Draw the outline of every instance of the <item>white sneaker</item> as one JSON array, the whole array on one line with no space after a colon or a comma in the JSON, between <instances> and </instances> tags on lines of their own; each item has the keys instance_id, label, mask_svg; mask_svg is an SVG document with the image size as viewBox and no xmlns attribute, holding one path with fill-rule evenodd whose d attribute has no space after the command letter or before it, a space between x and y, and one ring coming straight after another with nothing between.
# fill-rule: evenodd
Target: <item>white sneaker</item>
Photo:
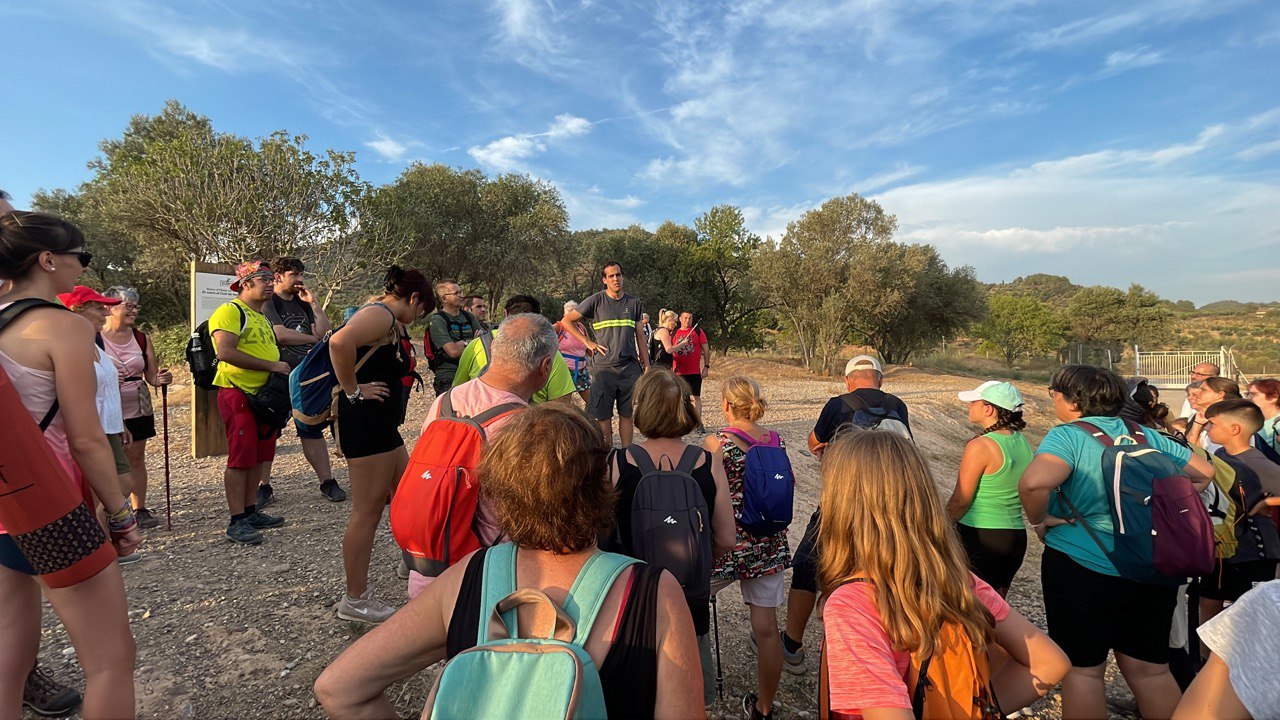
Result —
<instances>
[{"instance_id":1,"label":"white sneaker","mask_svg":"<svg viewBox=\"0 0 1280 720\"><path fill-rule=\"evenodd\" d=\"M344 620L374 624L378 624L388 619L396 612L397 608L390 606L374 597L372 588L368 588L360 597L354 599L345 594L337 604L337 616Z\"/></svg>"}]
</instances>

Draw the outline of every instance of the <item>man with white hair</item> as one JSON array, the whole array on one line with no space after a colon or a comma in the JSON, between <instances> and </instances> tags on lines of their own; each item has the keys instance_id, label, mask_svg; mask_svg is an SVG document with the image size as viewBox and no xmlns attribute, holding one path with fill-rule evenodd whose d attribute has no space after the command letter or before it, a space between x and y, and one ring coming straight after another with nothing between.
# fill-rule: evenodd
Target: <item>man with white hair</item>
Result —
<instances>
[{"instance_id":1,"label":"man with white hair","mask_svg":"<svg viewBox=\"0 0 1280 720\"><path fill-rule=\"evenodd\" d=\"M494 341L500 334L500 328L493 328L482 333L470 342L460 358L452 383L454 388L486 373L489 367L489 351ZM564 398L566 403L574 391L573 377L564 357L557 353L553 359L552 369L546 384L533 395L530 405ZM541 314L541 305L537 299L529 295L517 294L508 299L504 307L504 317L527 313Z\"/></svg>"},{"instance_id":2,"label":"man with white hair","mask_svg":"<svg viewBox=\"0 0 1280 720\"><path fill-rule=\"evenodd\" d=\"M1209 378L1219 376L1221 371L1218 365L1210 362L1202 362L1193 366L1189 374L1191 385L1197 386L1205 380ZM1194 416L1196 412L1191 406L1189 396L1184 402L1178 417L1183 418L1189 418Z\"/></svg>"},{"instance_id":3,"label":"man with white hair","mask_svg":"<svg viewBox=\"0 0 1280 720\"><path fill-rule=\"evenodd\" d=\"M422 431L424 436L430 426L440 418L442 400L448 398L453 414L461 417L474 418L491 409L506 405L528 406L532 397L547 383L557 352L557 342L551 322L541 315L533 313L509 315L500 325L491 345L492 357L485 374L447 390L431 404ZM492 509L481 494L471 526L480 542L487 546L493 544L503 535ZM415 597L432 579L411 568L408 594ZM510 411L484 424L487 441L491 439L515 413Z\"/></svg>"}]
</instances>

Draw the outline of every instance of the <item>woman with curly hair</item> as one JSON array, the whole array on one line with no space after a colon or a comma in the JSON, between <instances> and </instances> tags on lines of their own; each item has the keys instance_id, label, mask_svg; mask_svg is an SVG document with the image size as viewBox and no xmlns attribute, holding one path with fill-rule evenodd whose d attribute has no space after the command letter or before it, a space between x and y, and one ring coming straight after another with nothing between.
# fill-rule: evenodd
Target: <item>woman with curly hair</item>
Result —
<instances>
[{"instance_id":1,"label":"woman with curly hair","mask_svg":"<svg viewBox=\"0 0 1280 720\"><path fill-rule=\"evenodd\" d=\"M1021 431L1027 426L1022 416L1023 398L1013 384L993 380L983 383L973 390L958 393L959 399L967 405L969 421L982 428L982 432L967 444L961 460L957 482L947 506L948 513L954 521L974 573L990 585L1003 597L1007 595L1011 582L1023 563L1027 543L1017 483L1035 453Z\"/></svg>"},{"instance_id":2,"label":"woman with curly hair","mask_svg":"<svg viewBox=\"0 0 1280 720\"><path fill-rule=\"evenodd\" d=\"M1046 694L1070 669L1065 654L1046 635L1008 605L989 585L972 574L924 459L910 441L890 432L852 430L838 435L826 448L821 469L823 514L819 532L821 585L827 598L824 611L824 655L827 668L829 706L833 716L904 720L914 717L908 686L913 679L911 666L941 650L939 628L945 625L967 638L976 656L998 646L1009 658L991 670L991 685L1003 713L1012 713Z\"/></svg>"}]
</instances>

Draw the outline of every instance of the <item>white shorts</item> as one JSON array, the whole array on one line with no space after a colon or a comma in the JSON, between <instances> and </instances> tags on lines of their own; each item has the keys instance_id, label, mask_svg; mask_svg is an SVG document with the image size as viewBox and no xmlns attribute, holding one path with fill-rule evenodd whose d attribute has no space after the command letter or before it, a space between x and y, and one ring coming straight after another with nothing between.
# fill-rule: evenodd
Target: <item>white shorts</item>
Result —
<instances>
[{"instance_id":1,"label":"white shorts","mask_svg":"<svg viewBox=\"0 0 1280 720\"><path fill-rule=\"evenodd\" d=\"M712 594L716 593L735 582L739 582L743 599L746 604L764 608L773 608L780 607L784 600L784 572L779 571L772 574L754 578L749 578L738 580L713 580L711 587Z\"/></svg>"}]
</instances>

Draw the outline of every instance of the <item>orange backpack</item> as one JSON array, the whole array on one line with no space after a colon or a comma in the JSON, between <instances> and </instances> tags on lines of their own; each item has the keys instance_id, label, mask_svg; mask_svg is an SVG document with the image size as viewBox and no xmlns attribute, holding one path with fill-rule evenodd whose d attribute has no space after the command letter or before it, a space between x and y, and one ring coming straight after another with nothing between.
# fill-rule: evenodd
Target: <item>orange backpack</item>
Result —
<instances>
[{"instance_id":1,"label":"orange backpack","mask_svg":"<svg viewBox=\"0 0 1280 720\"><path fill-rule=\"evenodd\" d=\"M918 720L1000 720L1004 717L991 684L989 661L985 652L977 652L961 624L949 621L943 623L935 637L933 654L924 656L913 654L909 663L907 690L911 698L914 717ZM820 717L824 720L833 717L831 710L826 645L825 640L820 660ZM863 578L855 578L850 582L871 582Z\"/></svg>"},{"instance_id":2,"label":"orange backpack","mask_svg":"<svg viewBox=\"0 0 1280 720\"><path fill-rule=\"evenodd\" d=\"M516 403L501 404L473 417L460 416L453 410L450 390L441 395L438 418L428 425L417 442L392 500L390 515L391 530L409 568L429 577L436 577L467 554L480 548L481 544L472 527L479 496L479 484L476 471L486 439L486 428L497 420L526 406Z\"/></svg>"}]
</instances>

